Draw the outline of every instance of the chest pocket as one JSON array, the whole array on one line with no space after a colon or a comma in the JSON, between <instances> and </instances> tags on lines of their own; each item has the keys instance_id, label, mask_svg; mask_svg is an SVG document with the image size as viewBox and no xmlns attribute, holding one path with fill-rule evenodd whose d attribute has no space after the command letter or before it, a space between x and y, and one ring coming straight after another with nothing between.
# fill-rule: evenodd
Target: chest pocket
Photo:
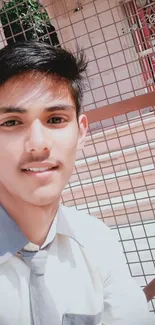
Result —
<instances>
[{"instance_id":1,"label":"chest pocket","mask_svg":"<svg viewBox=\"0 0 155 325\"><path fill-rule=\"evenodd\" d=\"M94 315L90 315L72 314L64 314L63 316L62 325L101 325L102 323L102 313L99 313Z\"/></svg>"}]
</instances>

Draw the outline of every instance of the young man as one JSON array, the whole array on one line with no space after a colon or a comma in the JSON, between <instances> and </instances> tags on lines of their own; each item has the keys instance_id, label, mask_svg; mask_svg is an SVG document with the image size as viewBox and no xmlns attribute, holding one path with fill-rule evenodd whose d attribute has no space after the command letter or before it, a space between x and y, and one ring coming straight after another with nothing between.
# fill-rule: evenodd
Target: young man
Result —
<instances>
[{"instance_id":1,"label":"young man","mask_svg":"<svg viewBox=\"0 0 155 325\"><path fill-rule=\"evenodd\" d=\"M79 112L82 98L83 76L87 64L82 54L77 58L63 49L56 49L47 44L36 42L17 43L6 47L0 51L0 167L0 199L1 203L0 220L0 325L100 325L148 325L153 324L149 314L145 296L143 292L130 277L121 252L109 229L97 219L71 208L66 208L59 204L62 191L70 178L75 160L76 151L82 148L87 130L87 117Z\"/></svg>"}]
</instances>

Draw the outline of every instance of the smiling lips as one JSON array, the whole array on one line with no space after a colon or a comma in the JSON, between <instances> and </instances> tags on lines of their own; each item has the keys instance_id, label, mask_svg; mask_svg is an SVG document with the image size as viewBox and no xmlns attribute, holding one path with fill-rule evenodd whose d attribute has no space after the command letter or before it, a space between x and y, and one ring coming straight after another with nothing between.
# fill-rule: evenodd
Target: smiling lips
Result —
<instances>
[{"instance_id":1,"label":"smiling lips","mask_svg":"<svg viewBox=\"0 0 155 325\"><path fill-rule=\"evenodd\" d=\"M25 172L39 173L43 173L55 170L58 168L58 165L47 162L34 162L36 163L32 162L34 163L25 164L22 168L22 171Z\"/></svg>"},{"instance_id":2,"label":"smiling lips","mask_svg":"<svg viewBox=\"0 0 155 325\"><path fill-rule=\"evenodd\" d=\"M33 168L28 168L22 170L24 171L36 172L34 173L38 172L44 172L56 169L56 167L41 167L37 168L35 167Z\"/></svg>"},{"instance_id":3,"label":"smiling lips","mask_svg":"<svg viewBox=\"0 0 155 325\"><path fill-rule=\"evenodd\" d=\"M28 176L28 177L32 177L34 180L35 178L43 182L49 181L51 179L56 175L58 170L59 170L58 166L54 166L54 165L52 166L48 166L40 167L42 166L36 167L36 166L31 167L25 166L27 168L22 168L23 175L24 174Z\"/></svg>"}]
</instances>

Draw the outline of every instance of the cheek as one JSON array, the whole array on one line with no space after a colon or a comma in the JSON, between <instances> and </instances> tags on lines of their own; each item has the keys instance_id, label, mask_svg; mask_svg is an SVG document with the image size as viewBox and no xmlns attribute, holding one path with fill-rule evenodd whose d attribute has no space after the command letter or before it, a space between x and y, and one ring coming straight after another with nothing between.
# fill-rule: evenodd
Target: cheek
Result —
<instances>
[{"instance_id":1,"label":"cheek","mask_svg":"<svg viewBox=\"0 0 155 325\"><path fill-rule=\"evenodd\" d=\"M3 155L1 155L1 163L8 165L9 165L11 169L11 166L12 162L16 163L16 165L19 161L22 153L22 149L23 147L21 143L21 140L16 140L12 137L11 136L7 139L6 137L0 136L0 152L3 152Z\"/></svg>"},{"instance_id":2,"label":"cheek","mask_svg":"<svg viewBox=\"0 0 155 325\"><path fill-rule=\"evenodd\" d=\"M55 144L55 148L57 152L58 156L60 160L64 165L65 169L71 170L74 164L76 158L77 144L78 138L72 133L66 135L65 133L64 136L59 137L59 141L56 143ZM51 152L52 154L52 151ZM53 153L54 155L54 152Z\"/></svg>"},{"instance_id":3,"label":"cheek","mask_svg":"<svg viewBox=\"0 0 155 325\"><path fill-rule=\"evenodd\" d=\"M76 139L71 136L70 137L69 139L62 138L64 139L61 141L60 148L60 153L61 157L63 154L62 160L63 158L68 160L69 158L70 160L74 159L75 155L76 155L77 145L77 139Z\"/></svg>"},{"instance_id":4,"label":"cheek","mask_svg":"<svg viewBox=\"0 0 155 325\"><path fill-rule=\"evenodd\" d=\"M73 148L77 146L78 137L79 133L78 128L76 121L70 121L67 126L63 128L58 128L57 130L53 130L51 134L51 139L56 140L54 141L60 144L58 145L65 148L69 148L68 149L72 147Z\"/></svg>"}]
</instances>

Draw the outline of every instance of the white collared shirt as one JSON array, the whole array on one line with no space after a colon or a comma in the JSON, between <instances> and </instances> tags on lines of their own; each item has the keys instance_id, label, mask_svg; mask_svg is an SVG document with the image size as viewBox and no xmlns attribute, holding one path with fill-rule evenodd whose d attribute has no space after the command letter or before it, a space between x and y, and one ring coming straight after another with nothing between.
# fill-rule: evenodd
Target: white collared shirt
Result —
<instances>
[{"instance_id":1,"label":"white collared shirt","mask_svg":"<svg viewBox=\"0 0 155 325\"><path fill-rule=\"evenodd\" d=\"M130 276L129 272L119 245L106 225L95 218L71 208L60 206L55 226L56 232L49 249L48 256L45 267L44 282L52 301L51 305L53 317L50 324L55 324L55 319L58 319L57 325L153 325L155 320L149 313L145 295L141 289ZM31 311L29 291L30 269L16 253L20 248L23 249L28 243L20 232L19 228L14 223L11 218L7 218L6 212L2 211L0 217L0 234L3 234L3 243L0 239L0 325L33 325ZM55 231L51 230L47 241ZM9 232L8 225L13 229Z\"/></svg>"},{"instance_id":2,"label":"white collared shirt","mask_svg":"<svg viewBox=\"0 0 155 325\"><path fill-rule=\"evenodd\" d=\"M43 243L41 247L40 246L30 242L26 245L24 246L24 250L29 251L35 252L39 251L39 250L44 248L53 241L56 235L57 227L57 213L53 221L52 226L51 226L47 236L44 243Z\"/></svg>"}]
</instances>

